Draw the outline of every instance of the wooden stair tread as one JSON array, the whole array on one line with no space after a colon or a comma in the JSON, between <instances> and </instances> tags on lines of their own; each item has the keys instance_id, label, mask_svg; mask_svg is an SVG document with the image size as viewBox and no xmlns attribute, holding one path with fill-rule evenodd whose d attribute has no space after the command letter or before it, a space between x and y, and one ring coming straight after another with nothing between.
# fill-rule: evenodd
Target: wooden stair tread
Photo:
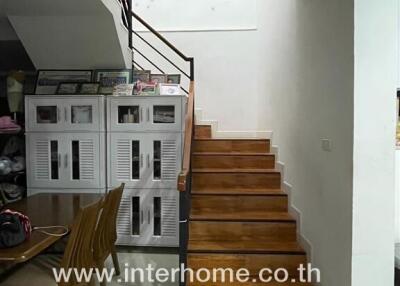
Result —
<instances>
[{"instance_id":1,"label":"wooden stair tread","mask_svg":"<svg viewBox=\"0 0 400 286\"><path fill-rule=\"evenodd\" d=\"M286 192L285 194L281 189L259 189L253 188L249 189L239 188L211 188L209 189L193 189L192 191L192 195L247 195L255 195L276 196L287 196Z\"/></svg>"},{"instance_id":2,"label":"wooden stair tread","mask_svg":"<svg viewBox=\"0 0 400 286\"><path fill-rule=\"evenodd\" d=\"M270 139L260 138L198 138L200 139L195 139L195 141L262 141L266 142L270 141Z\"/></svg>"},{"instance_id":3,"label":"wooden stair tread","mask_svg":"<svg viewBox=\"0 0 400 286\"><path fill-rule=\"evenodd\" d=\"M192 155L197 156L202 156L200 155L209 156L274 156L274 154L273 153L265 152L248 152L250 153L242 152L193 152Z\"/></svg>"},{"instance_id":4,"label":"wooden stair tread","mask_svg":"<svg viewBox=\"0 0 400 286\"><path fill-rule=\"evenodd\" d=\"M275 169L255 169L257 168L251 169L244 169L230 168L226 169L218 168L195 168L197 169L192 169L192 172L197 173L261 173L259 174L266 173L280 173L280 171Z\"/></svg>"},{"instance_id":5,"label":"wooden stair tread","mask_svg":"<svg viewBox=\"0 0 400 286\"><path fill-rule=\"evenodd\" d=\"M206 214L190 214L190 220L203 221L252 221L275 222L294 222L295 220L289 213L279 212L245 212L242 211L234 213L220 213L213 215L212 213Z\"/></svg>"},{"instance_id":6,"label":"wooden stair tread","mask_svg":"<svg viewBox=\"0 0 400 286\"><path fill-rule=\"evenodd\" d=\"M188 253L236 253L241 254L243 253L254 254L305 254L305 252L300 245L296 242L277 242L255 241L197 241L189 240L188 247Z\"/></svg>"},{"instance_id":7,"label":"wooden stair tread","mask_svg":"<svg viewBox=\"0 0 400 286\"><path fill-rule=\"evenodd\" d=\"M210 139L212 134L211 125L195 125L195 139L202 139L202 138L206 139Z\"/></svg>"}]
</instances>

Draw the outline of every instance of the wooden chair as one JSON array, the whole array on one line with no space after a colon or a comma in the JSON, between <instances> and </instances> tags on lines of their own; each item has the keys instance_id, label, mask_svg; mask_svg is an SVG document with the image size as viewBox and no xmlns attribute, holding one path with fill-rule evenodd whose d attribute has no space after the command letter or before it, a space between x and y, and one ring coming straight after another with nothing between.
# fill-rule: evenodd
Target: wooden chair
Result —
<instances>
[{"instance_id":1,"label":"wooden chair","mask_svg":"<svg viewBox=\"0 0 400 286\"><path fill-rule=\"evenodd\" d=\"M100 211L104 203L104 199L102 199L97 202L90 205L80 210L74 222L61 264L61 268L68 269L74 268L81 269L88 269L96 267L93 251L94 236L99 217ZM60 282L58 286L87 285L94 285L94 279L89 284L85 283L78 283L72 279L72 281L66 282ZM74 278L72 274L70 278Z\"/></svg>"},{"instance_id":2,"label":"wooden chair","mask_svg":"<svg viewBox=\"0 0 400 286\"><path fill-rule=\"evenodd\" d=\"M94 257L96 264L99 269L104 269L104 263L108 256L111 254L115 270L115 274L118 275L120 274L120 269L116 252L115 243L117 238L116 225L117 216L122 195L124 187L124 183L121 186L111 191L105 196L104 201L103 208L100 217L98 225L96 231L94 243ZM105 285L105 282L100 284Z\"/></svg>"},{"instance_id":3,"label":"wooden chair","mask_svg":"<svg viewBox=\"0 0 400 286\"><path fill-rule=\"evenodd\" d=\"M0 285L18 286L25 285L56 285L53 274L52 268L62 268L66 270L75 268L79 271L85 267L88 271L97 267L93 250L94 236L104 202L104 197L97 202L80 209L74 221L66 246L63 257L51 255L42 255L35 258L7 276L4 281L0 281ZM58 283L58 286L72 286L95 285L95 279L88 283L74 281L74 275L70 275L70 281Z\"/></svg>"}]
</instances>

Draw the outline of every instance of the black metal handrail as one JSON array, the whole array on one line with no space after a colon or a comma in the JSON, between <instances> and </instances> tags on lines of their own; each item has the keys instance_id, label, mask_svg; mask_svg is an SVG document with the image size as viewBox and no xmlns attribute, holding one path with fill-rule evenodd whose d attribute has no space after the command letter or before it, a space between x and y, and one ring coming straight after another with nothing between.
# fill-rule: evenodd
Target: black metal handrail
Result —
<instances>
[{"instance_id":1,"label":"black metal handrail","mask_svg":"<svg viewBox=\"0 0 400 286\"><path fill-rule=\"evenodd\" d=\"M136 48L133 45L133 34L137 37L147 45L170 64L191 81L194 81L194 57L188 57L181 52L177 47L170 42L149 24L138 15L132 11L132 0L119 0L121 4L123 10L123 14L127 15L127 28L129 32L129 46L132 50L140 55L154 67L163 74L166 74L162 69ZM148 41L137 32L133 30L132 18L136 19L140 23L174 52L183 60L189 63L190 67L189 73L186 72L166 56L155 47ZM142 69L143 69L136 61L132 60L132 63ZM187 93L189 92L185 89L181 88Z\"/></svg>"}]
</instances>

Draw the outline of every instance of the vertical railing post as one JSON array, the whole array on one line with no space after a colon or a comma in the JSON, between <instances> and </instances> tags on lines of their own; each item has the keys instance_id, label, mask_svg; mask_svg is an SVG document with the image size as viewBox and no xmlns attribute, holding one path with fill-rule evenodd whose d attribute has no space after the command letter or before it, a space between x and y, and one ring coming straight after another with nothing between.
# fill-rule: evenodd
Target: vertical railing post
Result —
<instances>
[{"instance_id":1,"label":"vertical railing post","mask_svg":"<svg viewBox=\"0 0 400 286\"><path fill-rule=\"evenodd\" d=\"M190 63L190 80L193 81L194 81L194 58L191 58L189 59Z\"/></svg>"},{"instance_id":2,"label":"vertical railing post","mask_svg":"<svg viewBox=\"0 0 400 286\"><path fill-rule=\"evenodd\" d=\"M133 0L128 0L128 10L130 11L127 11L128 24L129 46L132 50L133 46L133 37L132 33L133 29L132 20L133 15L132 14L133 4Z\"/></svg>"}]
</instances>

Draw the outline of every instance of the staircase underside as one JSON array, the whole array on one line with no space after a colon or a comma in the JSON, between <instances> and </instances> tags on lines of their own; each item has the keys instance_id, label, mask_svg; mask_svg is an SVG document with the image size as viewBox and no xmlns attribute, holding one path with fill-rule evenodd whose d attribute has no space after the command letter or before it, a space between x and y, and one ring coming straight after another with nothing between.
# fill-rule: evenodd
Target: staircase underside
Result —
<instances>
[{"instance_id":1,"label":"staircase underside","mask_svg":"<svg viewBox=\"0 0 400 286\"><path fill-rule=\"evenodd\" d=\"M123 68L131 66L131 55L128 49L128 32L121 22L121 11L117 0L70 0L66 1L56 0L3 0L4 11L34 64L37 69L84 69L107 68Z\"/></svg>"},{"instance_id":2,"label":"staircase underside","mask_svg":"<svg viewBox=\"0 0 400 286\"><path fill-rule=\"evenodd\" d=\"M248 283L228 282L207 283L193 282L188 285L312 285L299 282L299 274L297 269L300 264L306 265L307 261L306 253L297 241L297 234L296 221L288 212L288 198L281 188L281 173L275 169L275 156L270 153L270 141L265 139L211 139L211 126L196 126L192 158L192 199L189 228L188 259L188 266L193 269L232 268L232 269L247 268L250 272L252 280ZM261 283L257 280L259 270L265 268L275 269L282 268L288 269L290 280L286 283Z\"/></svg>"}]
</instances>

